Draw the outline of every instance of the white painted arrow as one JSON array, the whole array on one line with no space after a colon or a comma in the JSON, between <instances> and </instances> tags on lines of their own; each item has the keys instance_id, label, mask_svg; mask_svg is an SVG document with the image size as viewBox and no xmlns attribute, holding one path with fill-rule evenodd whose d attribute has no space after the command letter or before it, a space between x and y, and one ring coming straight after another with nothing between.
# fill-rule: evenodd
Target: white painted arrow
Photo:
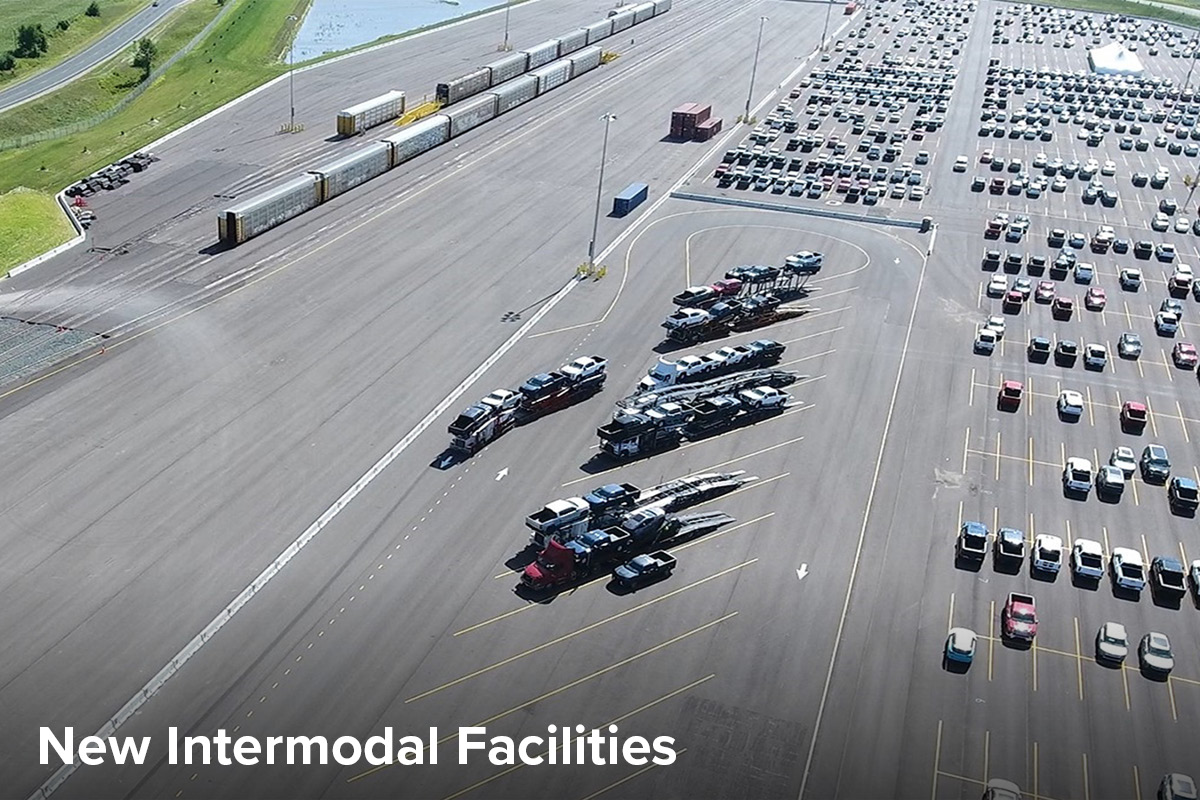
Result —
<instances>
[{"instance_id":1,"label":"white painted arrow","mask_svg":"<svg viewBox=\"0 0 1200 800\"><path fill-rule=\"evenodd\" d=\"M798 580L802 580L808 573L808 563L803 563L800 568L797 569L796 572Z\"/></svg>"},{"instance_id":2,"label":"white painted arrow","mask_svg":"<svg viewBox=\"0 0 1200 800\"><path fill-rule=\"evenodd\" d=\"M505 467L497 473L495 480L499 481L506 477L509 471L509 467Z\"/></svg>"}]
</instances>

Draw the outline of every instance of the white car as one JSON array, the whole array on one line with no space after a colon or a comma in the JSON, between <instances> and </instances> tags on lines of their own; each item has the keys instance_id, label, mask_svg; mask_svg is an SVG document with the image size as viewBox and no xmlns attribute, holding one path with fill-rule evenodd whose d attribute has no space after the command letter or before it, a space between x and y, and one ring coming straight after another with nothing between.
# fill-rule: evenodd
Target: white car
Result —
<instances>
[{"instance_id":1,"label":"white car","mask_svg":"<svg viewBox=\"0 0 1200 800\"><path fill-rule=\"evenodd\" d=\"M1098 631L1096 641L1096 652L1099 659L1116 664L1123 663L1128 653L1128 639L1125 627L1121 623L1107 622Z\"/></svg>"},{"instance_id":2,"label":"white car","mask_svg":"<svg viewBox=\"0 0 1200 800\"><path fill-rule=\"evenodd\" d=\"M1157 212L1151 221L1150 226L1153 231L1158 232L1166 232L1170 227L1170 219L1164 212Z\"/></svg>"},{"instance_id":3,"label":"white car","mask_svg":"<svg viewBox=\"0 0 1200 800\"><path fill-rule=\"evenodd\" d=\"M1003 338L1006 328L1006 321L1003 316L993 315L988 317L984 327L991 330L995 333L997 339Z\"/></svg>"},{"instance_id":4,"label":"white car","mask_svg":"<svg viewBox=\"0 0 1200 800\"><path fill-rule=\"evenodd\" d=\"M1141 554L1135 549L1119 547L1113 550L1111 560L1112 573L1117 586L1136 592L1142 591L1146 583L1146 573L1144 564Z\"/></svg>"},{"instance_id":5,"label":"white car","mask_svg":"<svg viewBox=\"0 0 1200 800\"><path fill-rule=\"evenodd\" d=\"M1158 311L1155 317L1155 326L1156 330L1160 335L1169 336L1174 336L1178 329L1179 318L1174 313L1166 311Z\"/></svg>"},{"instance_id":6,"label":"white car","mask_svg":"<svg viewBox=\"0 0 1200 800\"><path fill-rule=\"evenodd\" d=\"M987 285L987 295L995 297L1002 296L1008 292L1008 280L1002 275L997 274L992 276Z\"/></svg>"},{"instance_id":7,"label":"white car","mask_svg":"<svg viewBox=\"0 0 1200 800\"><path fill-rule=\"evenodd\" d=\"M1061 416L1078 419L1082 416L1084 401L1082 394L1073 390L1063 390L1060 394L1057 403L1058 412Z\"/></svg>"},{"instance_id":8,"label":"white car","mask_svg":"<svg viewBox=\"0 0 1200 800\"><path fill-rule=\"evenodd\" d=\"M1101 167L1101 174L1105 176L1114 176L1116 173L1117 166L1115 162L1111 160L1106 160Z\"/></svg>"},{"instance_id":9,"label":"white car","mask_svg":"<svg viewBox=\"0 0 1200 800\"><path fill-rule=\"evenodd\" d=\"M1089 343L1084 347L1084 358L1085 368L1092 369L1104 369L1107 364L1107 350L1104 345Z\"/></svg>"},{"instance_id":10,"label":"white car","mask_svg":"<svg viewBox=\"0 0 1200 800\"><path fill-rule=\"evenodd\" d=\"M971 629L956 627L949 631L945 647L945 655L948 660L969 664L973 660L977 647L977 636Z\"/></svg>"},{"instance_id":11,"label":"white car","mask_svg":"<svg viewBox=\"0 0 1200 800\"><path fill-rule=\"evenodd\" d=\"M1073 546L1071 559L1073 572L1077 577L1094 579L1098 580L1104 576L1104 564L1103 551L1099 542L1086 539L1076 539Z\"/></svg>"},{"instance_id":12,"label":"white car","mask_svg":"<svg viewBox=\"0 0 1200 800\"><path fill-rule=\"evenodd\" d=\"M1163 633L1151 631L1142 638L1139 648L1139 655L1142 665L1147 669L1162 673L1169 673L1173 669L1174 663L1171 645L1168 637Z\"/></svg>"},{"instance_id":13,"label":"white car","mask_svg":"<svg viewBox=\"0 0 1200 800\"><path fill-rule=\"evenodd\" d=\"M1191 222L1189 218L1181 216L1182 217L1177 217L1174 223L1174 230L1178 233L1188 233L1191 228Z\"/></svg>"},{"instance_id":14,"label":"white car","mask_svg":"<svg viewBox=\"0 0 1200 800\"><path fill-rule=\"evenodd\" d=\"M1110 496L1120 496L1123 492L1125 481L1125 476L1122 470L1118 467L1110 465L1104 465L1098 470L1096 478L1096 486L1098 494L1106 494Z\"/></svg>"},{"instance_id":15,"label":"white car","mask_svg":"<svg viewBox=\"0 0 1200 800\"><path fill-rule=\"evenodd\" d=\"M807 251L800 251L788 257L785 261L785 265L789 268L816 268L822 266L823 262L823 254L819 252Z\"/></svg>"},{"instance_id":16,"label":"white car","mask_svg":"<svg viewBox=\"0 0 1200 800\"><path fill-rule=\"evenodd\" d=\"M995 332L991 329L985 326L980 326L977 331L974 343L974 348L976 352L990 354L994 352L998 338Z\"/></svg>"},{"instance_id":17,"label":"white car","mask_svg":"<svg viewBox=\"0 0 1200 800\"><path fill-rule=\"evenodd\" d=\"M1092 466L1089 460L1078 457L1068 457L1063 472L1062 479L1065 492L1072 492L1084 495L1089 493L1092 482Z\"/></svg>"},{"instance_id":18,"label":"white car","mask_svg":"<svg viewBox=\"0 0 1200 800\"><path fill-rule=\"evenodd\" d=\"M1133 476L1137 468L1136 458L1132 448L1125 446L1119 446L1113 450L1109 460L1109 465L1120 469L1123 475L1128 478Z\"/></svg>"},{"instance_id":19,"label":"white car","mask_svg":"<svg viewBox=\"0 0 1200 800\"><path fill-rule=\"evenodd\" d=\"M968 165L968 158L963 154L962 156L957 157L953 167L953 172L966 172Z\"/></svg>"},{"instance_id":20,"label":"white car","mask_svg":"<svg viewBox=\"0 0 1200 800\"><path fill-rule=\"evenodd\" d=\"M1056 192L1065 192L1068 187L1068 183L1066 179L1060 175L1055 177L1050 186L1051 191Z\"/></svg>"},{"instance_id":21,"label":"white car","mask_svg":"<svg viewBox=\"0 0 1200 800\"><path fill-rule=\"evenodd\" d=\"M1033 567L1047 573L1059 573L1062 564L1063 552L1063 543L1060 537L1050 534L1038 534L1035 539L1033 550Z\"/></svg>"}]
</instances>

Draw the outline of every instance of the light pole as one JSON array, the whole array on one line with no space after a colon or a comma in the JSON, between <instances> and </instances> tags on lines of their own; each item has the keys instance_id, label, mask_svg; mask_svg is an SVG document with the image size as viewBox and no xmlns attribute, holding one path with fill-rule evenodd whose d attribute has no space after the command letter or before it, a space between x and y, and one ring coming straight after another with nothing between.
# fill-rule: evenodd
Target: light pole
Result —
<instances>
[{"instance_id":1,"label":"light pole","mask_svg":"<svg viewBox=\"0 0 1200 800\"><path fill-rule=\"evenodd\" d=\"M598 229L598 224L602 199L602 195L604 172L610 123L617 119L616 115L606 112L601 118L605 123L602 151L594 217L593 229L588 251L588 266L594 266L595 260L595 252Z\"/></svg>"},{"instance_id":2,"label":"light pole","mask_svg":"<svg viewBox=\"0 0 1200 800\"><path fill-rule=\"evenodd\" d=\"M750 121L750 111L757 66L765 23L769 18L765 16L761 16L759 29L753 63L748 94L745 107L745 113L743 119L748 125Z\"/></svg>"},{"instance_id":3,"label":"light pole","mask_svg":"<svg viewBox=\"0 0 1200 800\"><path fill-rule=\"evenodd\" d=\"M1196 60L1194 51L1198 41L1200 41L1200 34L1198 34L1193 37L1192 44L1193 53L1190 62L1189 68L1182 91L1187 91L1190 86L1190 80L1195 63Z\"/></svg>"},{"instance_id":4,"label":"light pole","mask_svg":"<svg viewBox=\"0 0 1200 800\"><path fill-rule=\"evenodd\" d=\"M509 25L511 4L511 0L506 0L505 8L504 29L504 36L502 48L503 51L508 51L512 48L509 42Z\"/></svg>"},{"instance_id":5,"label":"light pole","mask_svg":"<svg viewBox=\"0 0 1200 800\"><path fill-rule=\"evenodd\" d=\"M834 0L828 0L821 40L820 50L825 51L827 48L827 35L830 19L830 15Z\"/></svg>"},{"instance_id":6,"label":"light pole","mask_svg":"<svg viewBox=\"0 0 1200 800\"><path fill-rule=\"evenodd\" d=\"M289 88L290 116L289 131L295 131L295 114L294 91L294 42L297 31L293 30L290 32L289 45ZM298 16L294 15L288 15L287 20L293 24L299 20Z\"/></svg>"}]
</instances>

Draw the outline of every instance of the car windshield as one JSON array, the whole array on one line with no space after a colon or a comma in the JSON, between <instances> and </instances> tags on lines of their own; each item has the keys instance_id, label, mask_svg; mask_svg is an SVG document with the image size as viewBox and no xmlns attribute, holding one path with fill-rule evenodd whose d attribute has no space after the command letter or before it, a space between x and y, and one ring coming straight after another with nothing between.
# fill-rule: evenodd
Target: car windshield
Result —
<instances>
[{"instance_id":1,"label":"car windshield","mask_svg":"<svg viewBox=\"0 0 1200 800\"><path fill-rule=\"evenodd\" d=\"M1102 640L1107 643L1118 645L1127 645L1126 640L1122 637L1108 631L1108 629L1105 629L1102 635Z\"/></svg>"},{"instance_id":2,"label":"car windshield","mask_svg":"<svg viewBox=\"0 0 1200 800\"><path fill-rule=\"evenodd\" d=\"M1148 641L1146 650L1154 655L1170 657L1171 651L1166 641L1152 636Z\"/></svg>"},{"instance_id":3,"label":"car windshield","mask_svg":"<svg viewBox=\"0 0 1200 800\"><path fill-rule=\"evenodd\" d=\"M1017 621L1031 623L1035 621L1034 615L1027 611L1022 609L1015 609L1012 614L1012 618Z\"/></svg>"},{"instance_id":4,"label":"car windshield","mask_svg":"<svg viewBox=\"0 0 1200 800\"><path fill-rule=\"evenodd\" d=\"M1042 560L1049 561L1058 561L1060 557L1059 551L1054 549L1050 549L1046 547L1039 548L1039 556Z\"/></svg>"},{"instance_id":5,"label":"car windshield","mask_svg":"<svg viewBox=\"0 0 1200 800\"><path fill-rule=\"evenodd\" d=\"M1101 558L1097 555L1088 553L1081 553L1079 557L1079 561L1082 566L1093 568L1099 568L1102 564Z\"/></svg>"},{"instance_id":6,"label":"car windshield","mask_svg":"<svg viewBox=\"0 0 1200 800\"><path fill-rule=\"evenodd\" d=\"M1122 574L1128 577L1141 577L1141 567L1137 565L1125 563L1121 565L1121 570Z\"/></svg>"}]
</instances>

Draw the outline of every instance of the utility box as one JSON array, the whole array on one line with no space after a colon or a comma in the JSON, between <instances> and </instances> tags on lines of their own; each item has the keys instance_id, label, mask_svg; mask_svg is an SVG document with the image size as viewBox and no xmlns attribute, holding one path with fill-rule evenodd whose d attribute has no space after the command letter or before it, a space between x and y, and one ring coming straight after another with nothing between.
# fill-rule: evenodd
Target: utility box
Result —
<instances>
[{"instance_id":1,"label":"utility box","mask_svg":"<svg viewBox=\"0 0 1200 800\"><path fill-rule=\"evenodd\" d=\"M624 216L648 198L648 185L643 183L632 183L623 190L614 198L612 215L617 216Z\"/></svg>"}]
</instances>

